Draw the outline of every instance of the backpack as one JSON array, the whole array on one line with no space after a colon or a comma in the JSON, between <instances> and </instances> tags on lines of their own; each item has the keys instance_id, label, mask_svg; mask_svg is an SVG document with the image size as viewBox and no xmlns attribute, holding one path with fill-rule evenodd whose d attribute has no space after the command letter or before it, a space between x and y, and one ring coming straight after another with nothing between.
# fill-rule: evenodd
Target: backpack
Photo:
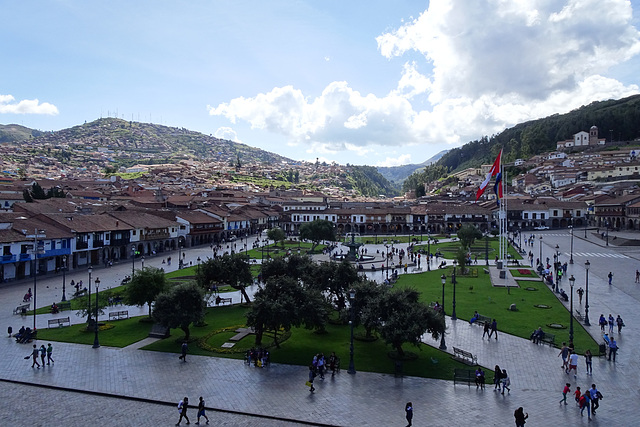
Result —
<instances>
[{"instance_id":1,"label":"backpack","mask_svg":"<svg viewBox=\"0 0 640 427\"><path fill-rule=\"evenodd\" d=\"M177 409L179 410L177 411L182 411L184 402L183 401L182 399L181 401L179 401Z\"/></svg>"}]
</instances>

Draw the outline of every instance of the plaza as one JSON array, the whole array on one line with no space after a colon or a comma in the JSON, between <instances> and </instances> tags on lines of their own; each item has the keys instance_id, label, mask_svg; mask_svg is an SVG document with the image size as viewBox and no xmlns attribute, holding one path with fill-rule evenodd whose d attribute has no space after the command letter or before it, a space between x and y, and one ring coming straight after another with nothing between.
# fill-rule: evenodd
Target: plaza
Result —
<instances>
[{"instance_id":1,"label":"plaza","mask_svg":"<svg viewBox=\"0 0 640 427\"><path fill-rule=\"evenodd\" d=\"M589 259L589 298L591 326L586 328L599 344L602 340L597 322L599 314L620 314L627 324L620 335L614 334L620 348L616 363L594 356L593 376L585 376L584 359L580 357L577 381L563 373L557 348L534 344L525 339L500 333L498 341L482 339L482 328L470 325L464 318L454 321L447 317L447 352L458 346L477 355L479 364L491 370L496 364L508 371L511 379L511 392L505 395L495 392L489 383L484 391L447 381L364 372L355 354L357 374L351 376L345 371L315 382L316 392L312 394L305 385L308 367L274 364L265 369L257 369L237 360L189 355L187 363L181 363L176 354L139 350L150 339L122 349L53 342L55 365L34 369L24 358L32 346L18 345L10 337L0 341L4 363L1 374L3 407L0 411L0 421L5 425L85 425L95 421L103 425L174 425L178 418L177 401L187 395L193 405L201 395L206 400L212 425L268 425L404 426L404 404L413 401L415 426L449 426L453 424L485 426L513 425L513 411L522 405L529 414L528 426L603 424L635 425L640 414L638 407L639 361L634 357L640 347L640 334L634 320L640 294L640 285L635 283L635 271L640 265L640 248L608 246L590 234L586 239L575 233L573 263L568 266L567 276L574 275L577 287L585 287L585 262ZM585 391L594 382L604 395L598 414L590 422L581 416L572 399L568 406L559 406L562 388L567 381ZM33 281L4 284L0 291L2 325L14 328L32 325L33 318L11 314ZM552 256L558 244L562 261L569 261L570 234L562 231L535 232L544 237L542 245L543 257ZM61 299L61 276L38 278L38 299L41 306ZM131 269L129 262L107 268L94 268L93 276L101 279L101 287L116 286ZM186 263L210 255L207 247L188 250ZM46 328L47 321L59 315L37 315L37 329ZM131 316L147 314L147 307L128 307ZM146 266L161 267L162 257L146 259ZM556 343L569 339L567 330L556 334ZM86 280L85 273L67 274L67 279ZM384 245L366 245L370 254L384 249ZM75 324L86 320L66 311ZM191 424L196 420L196 409L189 409ZM614 273L613 285L606 284L609 271ZM436 347L440 344L425 336L426 344ZM233 303L239 302L239 293L232 293ZM574 308L585 309L577 303L574 297ZM562 285L568 292L568 279ZM174 263L167 271L178 267ZM380 272L366 274L381 276Z\"/></svg>"}]
</instances>

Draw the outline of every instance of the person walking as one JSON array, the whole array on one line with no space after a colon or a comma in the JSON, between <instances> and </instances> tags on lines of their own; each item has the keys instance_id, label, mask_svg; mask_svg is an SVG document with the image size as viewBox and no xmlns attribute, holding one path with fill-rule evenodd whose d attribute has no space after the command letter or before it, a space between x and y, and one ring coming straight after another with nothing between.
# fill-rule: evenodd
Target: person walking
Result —
<instances>
[{"instance_id":1,"label":"person walking","mask_svg":"<svg viewBox=\"0 0 640 427\"><path fill-rule=\"evenodd\" d=\"M610 271L607 277L608 277L608 284L611 285L612 285L612 283L613 273L611 272Z\"/></svg>"},{"instance_id":2,"label":"person walking","mask_svg":"<svg viewBox=\"0 0 640 427\"><path fill-rule=\"evenodd\" d=\"M578 385L576 388L576 390L574 393L574 397L576 404L580 405L581 393L581 389Z\"/></svg>"},{"instance_id":3,"label":"person walking","mask_svg":"<svg viewBox=\"0 0 640 427\"><path fill-rule=\"evenodd\" d=\"M614 338L610 338L609 347L609 351L608 360L611 361L611 358L613 354L613 362L615 362L616 356L616 355L618 348L617 344Z\"/></svg>"},{"instance_id":4,"label":"person walking","mask_svg":"<svg viewBox=\"0 0 640 427\"><path fill-rule=\"evenodd\" d=\"M567 347L566 342L563 342L562 345L561 349L557 357L563 356L562 357L563 363L561 367L565 370L565 373L568 373L568 369L567 360L569 352L569 348Z\"/></svg>"},{"instance_id":5,"label":"person walking","mask_svg":"<svg viewBox=\"0 0 640 427\"><path fill-rule=\"evenodd\" d=\"M195 424L198 425L200 424L200 418L203 417L206 419L206 424L209 424L209 420L206 414L205 413L205 403L202 396L200 396L199 399L198 407L197 420Z\"/></svg>"},{"instance_id":6,"label":"person walking","mask_svg":"<svg viewBox=\"0 0 640 427\"><path fill-rule=\"evenodd\" d=\"M51 343L48 343L47 350L46 348L47 358L47 365L54 362L52 355L53 348Z\"/></svg>"},{"instance_id":7,"label":"person walking","mask_svg":"<svg viewBox=\"0 0 640 427\"><path fill-rule=\"evenodd\" d=\"M607 324L607 321L603 314L601 314L599 318L599 323L601 330L601 332L605 333L605 328Z\"/></svg>"},{"instance_id":8,"label":"person walking","mask_svg":"<svg viewBox=\"0 0 640 427\"><path fill-rule=\"evenodd\" d=\"M307 385L310 385L310 392L314 392L315 390L313 383L316 375L313 364L312 363L309 367L309 369L308 380Z\"/></svg>"},{"instance_id":9,"label":"person walking","mask_svg":"<svg viewBox=\"0 0 640 427\"><path fill-rule=\"evenodd\" d=\"M489 340L494 333L495 333L495 337L496 341L498 339L497 332L497 322L495 318L494 318L491 324L489 336Z\"/></svg>"},{"instance_id":10,"label":"person walking","mask_svg":"<svg viewBox=\"0 0 640 427\"><path fill-rule=\"evenodd\" d=\"M635 278L635 283L640 283L640 270L637 269L636 271Z\"/></svg>"},{"instance_id":11,"label":"person walking","mask_svg":"<svg viewBox=\"0 0 640 427\"><path fill-rule=\"evenodd\" d=\"M502 375L502 371L498 365L495 365L494 372L494 391L500 388L500 386Z\"/></svg>"},{"instance_id":12,"label":"person walking","mask_svg":"<svg viewBox=\"0 0 640 427\"><path fill-rule=\"evenodd\" d=\"M507 369L503 369L502 372L501 376L502 380L502 394L504 395L505 388L510 394L510 387L509 389L510 383L510 379L506 370Z\"/></svg>"},{"instance_id":13,"label":"person walking","mask_svg":"<svg viewBox=\"0 0 640 427\"><path fill-rule=\"evenodd\" d=\"M617 315L617 317L615 321L618 329L618 334L620 334L623 326L625 326L623 320L620 315Z\"/></svg>"},{"instance_id":14,"label":"person walking","mask_svg":"<svg viewBox=\"0 0 640 427\"><path fill-rule=\"evenodd\" d=\"M588 375L592 375L592 354L589 349L587 349L584 356L585 357L586 369L586 374Z\"/></svg>"},{"instance_id":15,"label":"person walking","mask_svg":"<svg viewBox=\"0 0 640 427\"><path fill-rule=\"evenodd\" d=\"M584 289L581 287L577 289L577 293L579 298L579 303L581 306L582 302L582 298L584 294Z\"/></svg>"},{"instance_id":16,"label":"person walking","mask_svg":"<svg viewBox=\"0 0 640 427\"><path fill-rule=\"evenodd\" d=\"M562 396L563 394L563 398L560 400L559 404L565 403L563 404L568 405L566 399L567 399L567 395L570 391L570 383L566 383L563 389Z\"/></svg>"},{"instance_id":17,"label":"person walking","mask_svg":"<svg viewBox=\"0 0 640 427\"><path fill-rule=\"evenodd\" d=\"M614 331L614 328L615 320L613 317L611 313L610 313L608 317L609 333L611 335L613 335Z\"/></svg>"},{"instance_id":18,"label":"person walking","mask_svg":"<svg viewBox=\"0 0 640 427\"><path fill-rule=\"evenodd\" d=\"M179 356L179 360L180 359L184 362L186 362L186 357L188 349L188 345L186 340L182 342L181 349L181 356Z\"/></svg>"},{"instance_id":19,"label":"person walking","mask_svg":"<svg viewBox=\"0 0 640 427\"><path fill-rule=\"evenodd\" d=\"M519 407L514 413L514 415L516 427L524 427L525 423L528 418L528 413L524 413L523 407Z\"/></svg>"},{"instance_id":20,"label":"person walking","mask_svg":"<svg viewBox=\"0 0 640 427\"><path fill-rule=\"evenodd\" d=\"M412 402L407 402L407 404L405 406L405 413L407 421L408 422L407 427L408 427L412 426L413 410Z\"/></svg>"},{"instance_id":21,"label":"person walking","mask_svg":"<svg viewBox=\"0 0 640 427\"><path fill-rule=\"evenodd\" d=\"M574 351L572 351L569 356L569 367L567 371L569 375L573 369L574 373L574 379L578 378L577 377L577 372L578 358L579 358L578 354Z\"/></svg>"},{"instance_id":22,"label":"person walking","mask_svg":"<svg viewBox=\"0 0 640 427\"><path fill-rule=\"evenodd\" d=\"M40 350L39 348L41 363L43 367L45 364L46 351L46 347L43 345L41 345Z\"/></svg>"},{"instance_id":23,"label":"person walking","mask_svg":"<svg viewBox=\"0 0 640 427\"><path fill-rule=\"evenodd\" d=\"M591 399L589 390L587 390L580 398L580 407L581 411L580 412L582 417L585 409L586 408L587 409L588 419L591 420L590 403Z\"/></svg>"},{"instance_id":24,"label":"person walking","mask_svg":"<svg viewBox=\"0 0 640 427\"><path fill-rule=\"evenodd\" d=\"M600 392L596 389L596 385L592 383L589 393L591 400L591 413L592 415L596 415L596 411L599 407L599 398Z\"/></svg>"},{"instance_id":25,"label":"person walking","mask_svg":"<svg viewBox=\"0 0 640 427\"><path fill-rule=\"evenodd\" d=\"M488 335L490 339L490 324L487 322L485 322L483 326L483 334L482 339L484 339L485 335Z\"/></svg>"},{"instance_id":26,"label":"person walking","mask_svg":"<svg viewBox=\"0 0 640 427\"><path fill-rule=\"evenodd\" d=\"M179 426L183 418L186 420L186 424L191 424L187 415L188 401L188 397L184 397L183 400L180 401L178 405L178 409L180 413L180 416L178 422L174 425Z\"/></svg>"}]
</instances>

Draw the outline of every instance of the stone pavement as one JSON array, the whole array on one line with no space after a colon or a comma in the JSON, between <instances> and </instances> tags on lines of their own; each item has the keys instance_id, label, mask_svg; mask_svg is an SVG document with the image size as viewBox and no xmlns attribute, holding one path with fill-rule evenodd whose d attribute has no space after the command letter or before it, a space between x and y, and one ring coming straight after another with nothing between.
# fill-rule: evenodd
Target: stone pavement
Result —
<instances>
[{"instance_id":1,"label":"stone pavement","mask_svg":"<svg viewBox=\"0 0 640 427\"><path fill-rule=\"evenodd\" d=\"M446 338L449 352L455 345L477 354L480 363L490 369L496 364L508 370L512 380L511 393L502 396L489 387L484 391L446 381L370 373L355 358L357 375L348 375L346 371L316 383L317 392L310 394L306 385L307 367L274 364L264 369L245 366L242 361L208 357L188 356L188 363L179 362L177 355L139 350L134 346L123 349L54 343L55 365L33 370L24 358L30 347L16 344L12 338L0 339L4 365L0 375L0 394L5 407L0 413L3 424L38 425L38 421L16 418L16 412L5 410L28 403L34 394L27 385L46 385L62 389L50 390L40 387L32 402L46 408L37 415L43 424L51 425L47 414L63 417L65 425L85 425L95 415L103 425L129 425L119 414L126 411L135 424L172 425L176 420L174 408L179 398L187 395L194 404L202 394L210 407L238 417L232 420L233 425L262 425L262 418L308 424L374 426L404 426L404 403L412 401L415 408L414 426L482 425L513 425L513 410L522 405L529 414L528 426L588 424L574 405L558 406L564 382L577 383L562 372L557 349L535 345L528 341L501 333L498 340L481 339L482 329L460 319L453 321L448 317ZM637 425L640 414L638 406L639 361L634 356L640 347L640 332L634 320L640 292L632 283L637 260L632 257L615 262L619 277L610 288L605 279L610 266L606 260L594 260L589 274L591 317L594 325L600 312L621 314L627 325L618 341L621 348L617 363L595 358L593 377L584 376L584 361L580 360L577 384L584 390L594 381L605 396L598 414L590 424ZM33 321L11 313L31 282L0 287L0 319L4 325L19 328L21 322L28 325ZM102 283L118 283L118 278L130 273L130 266L121 265L108 269L94 269L94 278L99 275ZM53 300L59 291L60 277L39 279L38 295ZM72 413L79 406L97 404L96 411L87 411L87 417L64 417L65 408ZM585 281L583 263L570 265L568 273L576 276L576 285ZM558 242L565 248L564 237L545 238L545 253ZM38 327L46 327L47 314L37 318ZM64 390L84 391L100 395L82 393L74 397ZM598 325L586 329L599 339ZM189 253L187 259L200 256L196 250ZM426 337L425 342L435 346L439 344ZM613 251L617 249L598 247L598 251ZM145 265L153 265L154 260L146 260ZM219 414L211 411L210 418Z\"/></svg>"}]
</instances>

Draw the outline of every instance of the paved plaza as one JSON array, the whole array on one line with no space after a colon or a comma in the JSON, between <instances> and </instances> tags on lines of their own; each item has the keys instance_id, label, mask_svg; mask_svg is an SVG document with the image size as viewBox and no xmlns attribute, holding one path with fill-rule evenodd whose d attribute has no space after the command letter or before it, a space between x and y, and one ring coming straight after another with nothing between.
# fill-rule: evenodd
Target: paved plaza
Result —
<instances>
[{"instance_id":1,"label":"paved plaza","mask_svg":"<svg viewBox=\"0 0 640 427\"><path fill-rule=\"evenodd\" d=\"M534 345L530 341L500 333L498 341L482 339L482 328L469 325L467 321L447 319L447 351L456 346L476 354L480 364L490 369L497 364L509 371L512 383L510 394L501 395L488 385L485 391L447 381L369 373L355 360L358 374L350 375L344 370L335 376L316 381L316 393L310 394L305 384L307 367L274 364L264 370L247 366L241 361L210 357L188 356L188 363L181 363L176 355L141 350L134 346L122 349L61 343L54 343L55 365L32 370L30 361L23 360L31 348L6 337L0 341L4 365L0 373L2 406L0 420L1 425L117 425L174 425L178 418L177 401L185 395L194 405L200 395L206 399L211 425L264 426L278 425L405 426L404 406L407 401L414 402L414 426L447 426L458 425L495 426L514 425L513 411L521 405L529 413L528 426L577 425L614 425L627 426L640 424L639 396L640 331L634 319L640 297L640 284L635 283L635 270L640 267L640 248L606 247L602 241L590 235L586 239L576 234L574 241L574 265L569 265L568 274L576 277L576 287L585 285L584 261L589 260L589 298L591 326L586 329L601 341L597 319L600 313L621 315L627 324L621 335L614 334L620 347L617 363L594 357L593 377L584 374L584 359L580 360L577 383L562 372L558 349ZM582 418L573 402L566 406L558 404L565 381L580 386L584 392L594 381L604 396L600 409L592 421ZM0 290L0 318L5 327L32 326L33 318L11 314L33 281L5 284ZM61 300L61 276L38 278L38 306ZM543 234L543 257L552 256L556 244L560 246L562 262L569 259L570 234L554 232ZM108 269L94 268L93 278L100 277L101 287L117 285L124 275L131 273L131 263L125 263ZM187 250L187 262L212 254L209 248ZM61 315L42 315L37 318L37 328L46 328L47 320ZM67 280L89 280L84 271L67 274ZM162 257L145 260L145 265L161 267ZM147 314L147 308L130 307L130 314ZM606 277L610 270L614 272L613 286L608 286ZM370 255L384 246L367 245ZM196 409L189 409L191 424L196 421ZM70 312L74 324L84 321ZM532 250L538 257L539 244L537 240ZM438 346L429 336L424 342ZM234 303L240 302L237 292L233 297ZM586 258L584 254L605 254ZM163 265L167 271L177 267ZM332 349L317 349L328 353Z\"/></svg>"}]
</instances>

